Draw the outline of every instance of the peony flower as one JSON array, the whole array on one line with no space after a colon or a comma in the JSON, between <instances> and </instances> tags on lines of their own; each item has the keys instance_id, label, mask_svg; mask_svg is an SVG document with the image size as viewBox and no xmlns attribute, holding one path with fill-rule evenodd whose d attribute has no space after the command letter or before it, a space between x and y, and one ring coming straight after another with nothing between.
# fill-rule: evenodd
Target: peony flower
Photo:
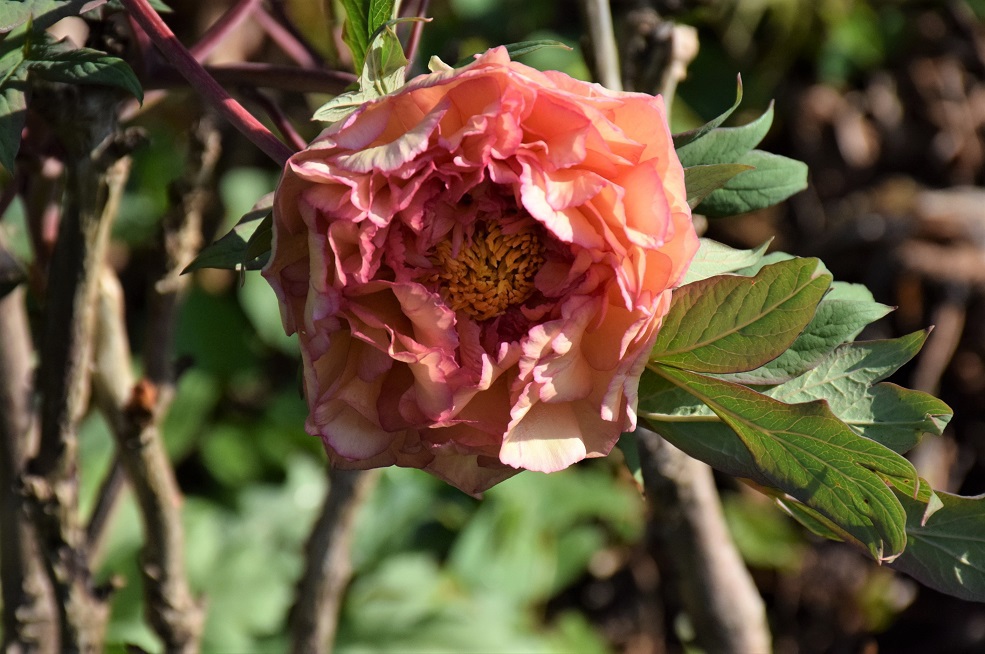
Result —
<instances>
[{"instance_id":1,"label":"peony flower","mask_svg":"<svg viewBox=\"0 0 985 654\"><path fill-rule=\"evenodd\" d=\"M661 97L615 92L553 72L541 72L510 60L505 49L497 47L464 68L419 76L394 93L370 102L332 126L289 161L275 196L273 255L263 273L277 294L286 331L299 334L309 415L305 429L322 439L334 466L357 469L394 465L421 468L475 495L523 469L552 473L587 457L606 456L623 431L635 428L638 383L671 297L697 248L680 165L673 147Z\"/></svg>"}]
</instances>

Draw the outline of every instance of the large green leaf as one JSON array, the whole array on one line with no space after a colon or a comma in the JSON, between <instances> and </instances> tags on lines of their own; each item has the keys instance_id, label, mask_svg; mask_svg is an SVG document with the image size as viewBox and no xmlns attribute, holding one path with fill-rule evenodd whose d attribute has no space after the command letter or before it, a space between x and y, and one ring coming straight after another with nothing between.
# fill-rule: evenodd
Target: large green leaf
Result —
<instances>
[{"instance_id":1,"label":"large green leaf","mask_svg":"<svg viewBox=\"0 0 985 654\"><path fill-rule=\"evenodd\" d=\"M830 291L818 305L815 315L804 331L784 353L755 370L727 375L726 379L740 383L755 385L773 385L783 383L812 369L837 346L853 340L866 325L883 317L893 309L888 306L875 302L868 290L859 285L834 282Z\"/></svg>"},{"instance_id":2,"label":"large green leaf","mask_svg":"<svg viewBox=\"0 0 985 654\"><path fill-rule=\"evenodd\" d=\"M812 318L817 304L831 283L831 276L817 273L817 259L792 259L763 268L755 277L719 276L701 280L675 290L670 310L664 320L651 356L652 361L697 372L726 373L753 369L776 357L789 347Z\"/></svg>"},{"instance_id":3,"label":"large green leaf","mask_svg":"<svg viewBox=\"0 0 985 654\"><path fill-rule=\"evenodd\" d=\"M743 96L742 80L740 75L737 80L736 98L734 104L724 112L715 118L698 128L677 134L673 135L673 141L675 149L680 149L689 144L702 138L725 122L740 104Z\"/></svg>"},{"instance_id":4,"label":"large green leaf","mask_svg":"<svg viewBox=\"0 0 985 654\"><path fill-rule=\"evenodd\" d=\"M905 572L929 587L966 600L985 602L985 496L969 497L938 493L942 507L927 518L924 504L900 493L899 499L906 511L907 548L891 566Z\"/></svg>"},{"instance_id":5,"label":"large green leaf","mask_svg":"<svg viewBox=\"0 0 985 654\"><path fill-rule=\"evenodd\" d=\"M910 450L924 433L941 434L951 415L949 407L943 402L927 394L885 383L872 386L893 373L915 355L926 340L927 332L921 331L896 339L853 343L838 347L816 367L799 377L767 391L768 395L787 403L826 400L834 413L858 433L901 453Z\"/></svg>"},{"instance_id":6,"label":"large green leaf","mask_svg":"<svg viewBox=\"0 0 985 654\"><path fill-rule=\"evenodd\" d=\"M771 127L773 118L773 107L772 102L767 111L757 119L743 126L731 128L716 128L700 138L677 149L677 153L684 168L699 165L733 163L758 145L766 135Z\"/></svg>"},{"instance_id":7,"label":"large green leaf","mask_svg":"<svg viewBox=\"0 0 985 654\"><path fill-rule=\"evenodd\" d=\"M31 59L27 65L30 71L49 81L77 84L92 84L110 86L122 89L142 101L143 97L142 87L128 64L120 58L111 56L97 50L86 48L59 51L45 46L44 48L32 48Z\"/></svg>"},{"instance_id":8,"label":"large green leaf","mask_svg":"<svg viewBox=\"0 0 985 654\"><path fill-rule=\"evenodd\" d=\"M81 14L86 5L91 4L91 0L2 0L0 4L0 36L20 26L32 21L35 32L45 29L59 20L66 17Z\"/></svg>"},{"instance_id":9,"label":"large green leaf","mask_svg":"<svg viewBox=\"0 0 985 654\"><path fill-rule=\"evenodd\" d=\"M902 552L906 544L905 525L906 516L900 503L886 482L904 487L917 485L916 471L908 461L888 448L859 436L832 414L824 402L788 405L739 385L656 364L651 369L672 383L692 394L713 410L742 440L768 484L783 491L822 514L864 544L877 560L890 560Z\"/></svg>"},{"instance_id":10,"label":"large green leaf","mask_svg":"<svg viewBox=\"0 0 985 654\"><path fill-rule=\"evenodd\" d=\"M756 169L730 179L723 187L713 192L699 205L695 208L696 212L713 218L733 215L768 207L778 203L807 187L807 166L802 162L778 155L758 150L752 150L733 163L749 165Z\"/></svg>"},{"instance_id":11,"label":"large green leaf","mask_svg":"<svg viewBox=\"0 0 985 654\"><path fill-rule=\"evenodd\" d=\"M768 241L757 248L748 250L741 250L732 248L707 238L700 238L698 250L691 262L681 285L686 285L699 280L735 271L753 265L761 259L769 245Z\"/></svg>"}]
</instances>

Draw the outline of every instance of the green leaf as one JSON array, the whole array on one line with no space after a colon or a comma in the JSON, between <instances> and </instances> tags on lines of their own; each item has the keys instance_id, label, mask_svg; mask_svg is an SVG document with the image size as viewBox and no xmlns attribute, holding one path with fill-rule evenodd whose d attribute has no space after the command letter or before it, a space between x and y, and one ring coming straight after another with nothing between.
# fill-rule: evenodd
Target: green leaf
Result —
<instances>
[{"instance_id":1,"label":"green leaf","mask_svg":"<svg viewBox=\"0 0 985 654\"><path fill-rule=\"evenodd\" d=\"M679 148L677 152L682 164L686 168L699 165L733 163L758 145L767 134L772 124L773 116L773 104L771 103L767 111L757 119L741 127L727 128L716 128L702 137Z\"/></svg>"},{"instance_id":2,"label":"green leaf","mask_svg":"<svg viewBox=\"0 0 985 654\"><path fill-rule=\"evenodd\" d=\"M929 587L965 600L985 602L985 496L969 497L937 493L942 507L931 516L925 518L925 505L903 494L897 494L907 514L906 529L908 540L906 550L891 566L903 571Z\"/></svg>"},{"instance_id":3,"label":"green leaf","mask_svg":"<svg viewBox=\"0 0 985 654\"><path fill-rule=\"evenodd\" d=\"M13 171L15 159L20 145L22 131L26 120L26 71L22 69L10 72L0 87L0 162L9 172Z\"/></svg>"},{"instance_id":4,"label":"green leaf","mask_svg":"<svg viewBox=\"0 0 985 654\"><path fill-rule=\"evenodd\" d=\"M372 37L376 31L393 17L395 0L340 0L346 13L346 18L343 28L343 40L352 52L355 70L362 70L371 44Z\"/></svg>"},{"instance_id":5,"label":"green leaf","mask_svg":"<svg viewBox=\"0 0 985 654\"><path fill-rule=\"evenodd\" d=\"M313 120L328 122L335 122L344 118L367 102L397 90L405 84L406 69L409 63L403 53L399 39L392 28L399 23L421 20L416 18L390 20L380 27L372 36L359 79L357 90L347 92L334 97L319 108L313 115Z\"/></svg>"},{"instance_id":6,"label":"green leaf","mask_svg":"<svg viewBox=\"0 0 985 654\"><path fill-rule=\"evenodd\" d=\"M742 173L754 170L753 166L742 164L711 164L709 165L696 165L684 169L685 183L688 205L693 209L714 192L722 188L731 180Z\"/></svg>"},{"instance_id":7,"label":"green leaf","mask_svg":"<svg viewBox=\"0 0 985 654\"><path fill-rule=\"evenodd\" d=\"M897 339L852 343L838 347L816 367L799 377L767 391L768 395L783 402L792 403L825 400L836 415L858 433L899 452L904 452L912 448L924 433L941 434L951 415L951 410L945 403L927 394L886 383L871 385L891 375L917 353L926 339L928 332L920 331Z\"/></svg>"},{"instance_id":8,"label":"green leaf","mask_svg":"<svg viewBox=\"0 0 985 654\"><path fill-rule=\"evenodd\" d=\"M91 0L2 0L0 4L0 35L8 32L31 21L33 22L33 31L40 32L63 18L81 14Z\"/></svg>"},{"instance_id":9,"label":"green leaf","mask_svg":"<svg viewBox=\"0 0 985 654\"><path fill-rule=\"evenodd\" d=\"M793 259L765 267L753 278L726 275L700 280L674 291L671 307L664 320L651 355L651 361L698 372L724 373L755 369L779 355L790 346L812 318L817 305L831 283L831 275L817 273L819 261L815 259Z\"/></svg>"},{"instance_id":10,"label":"green leaf","mask_svg":"<svg viewBox=\"0 0 985 654\"><path fill-rule=\"evenodd\" d=\"M734 215L768 207L778 203L807 187L807 166L802 162L778 155L757 150L751 150L734 163L752 166L756 169L727 181L724 186L708 195L700 205L695 208L696 212L712 218Z\"/></svg>"},{"instance_id":11,"label":"green leaf","mask_svg":"<svg viewBox=\"0 0 985 654\"><path fill-rule=\"evenodd\" d=\"M264 254L254 256L264 238L263 232L270 230L271 217L269 204L249 212L226 234L215 242L204 248L195 259L183 270L182 274L205 268L258 270L262 268L269 257L269 248ZM259 233L256 240L252 238Z\"/></svg>"},{"instance_id":12,"label":"green leaf","mask_svg":"<svg viewBox=\"0 0 985 654\"><path fill-rule=\"evenodd\" d=\"M846 534L833 522L817 511L788 496L775 496L776 504L808 530L818 536L836 541L844 541Z\"/></svg>"},{"instance_id":13,"label":"green leaf","mask_svg":"<svg viewBox=\"0 0 985 654\"><path fill-rule=\"evenodd\" d=\"M770 243L769 241L754 249L748 250L740 250L732 248L707 238L700 238L698 251L691 262L681 285L686 285L702 279L706 279L718 275L733 272L754 264L762 258Z\"/></svg>"},{"instance_id":14,"label":"green leaf","mask_svg":"<svg viewBox=\"0 0 985 654\"><path fill-rule=\"evenodd\" d=\"M864 286L834 282L829 293L821 301L813 318L804 331L790 347L777 358L752 371L729 374L725 378L733 382L755 385L773 385L786 382L812 369L837 346L853 340L869 324L889 313L892 309L873 300L870 292Z\"/></svg>"},{"instance_id":15,"label":"green leaf","mask_svg":"<svg viewBox=\"0 0 985 654\"><path fill-rule=\"evenodd\" d=\"M143 90L133 71L125 61L94 49L82 48L74 50L56 51L49 48L39 48L40 53L32 50L32 58L27 64L31 72L49 81L79 84L92 84L109 86L119 88L131 94L142 102ZM43 55L44 59L34 59L35 54Z\"/></svg>"},{"instance_id":16,"label":"green leaf","mask_svg":"<svg viewBox=\"0 0 985 654\"><path fill-rule=\"evenodd\" d=\"M773 487L783 491L822 514L864 544L878 561L890 560L902 552L906 544L904 528L906 516L900 503L886 482L917 485L916 471L908 461L888 448L859 436L832 414L824 402L788 405L739 385L685 371L659 365L653 367L655 372L704 402L736 433L752 454L757 466Z\"/></svg>"},{"instance_id":17,"label":"green leaf","mask_svg":"<svg viewBox=\"0 0 985 654\"><path fill-rule=\"evenodd\" d=\"M173 11L170 7L161 0L148 0L148 4L156 11L159 13L172 13ZM110 0L106 6L119 11L125 11L125 8L120 0Z\"/></svg>"},{"instance_id":18,"label":"green leaf","mask_svg":"<svg viewBox=\"0 0 985 654\"><path fill-rule=\"evenodd\" d=\"M743 94L741 75L737 79L737 85L736 98L734 104L728 109L720 115L697 129L691 130L673 135L673 141L675 149L679 149L707 135L708 133L717 128L734 112L741 102Z\"/></svg>"},{"instance_id":19,"label":"green leaf","mask_svg":"<svg viewBox=\"0 0 985 654\"><path fill-rule=\"evenodd\" d=\"M512 60L539 50L545 48L559 48L570 51L572 48L563 42L551 39L539 39L508 44L504 46ZM466 66L474 61L475 54L473 54L462 58L455 63L454 68Z\"/></svg>"}]
</instances>

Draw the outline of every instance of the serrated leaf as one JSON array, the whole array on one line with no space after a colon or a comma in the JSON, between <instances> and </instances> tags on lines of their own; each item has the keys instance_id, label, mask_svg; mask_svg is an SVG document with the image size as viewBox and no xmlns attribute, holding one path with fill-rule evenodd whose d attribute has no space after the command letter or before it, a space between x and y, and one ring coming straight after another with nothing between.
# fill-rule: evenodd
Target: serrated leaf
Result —
<instances>
[{"instance_id":1,"label":"serrated leaf","mask_svg":"<svg viewBox=\"0 0 985 654\"><path fill-rule=\"evenodd\" d=\"M725 186L730 180L743 173L753 170L754 166L733 163L727 164L696 165L684 169L685 183L688 205L693 209L702 203L709 195Z\"/></svg>"},{"instance_id":2,"label":"serrated leaf","mask_svg":"<svg viewBox=\"0 0 985 654\"><path fill-rule=\"evenodd\" d=\"M681 284L686 285L702 279L706 279L714 276L733 272L752 265L759 261L763 256L770 243L770 240L755 249L745 250L735 249L707 238L700 238L698 250L691 262Z\"/></svg>"},{"instance_id":3,"label":"serrated leaf","mask_svg":"<svg viewBox=\"0 0 985 654\"><path fill-rule=\"evenodd\" d=\"M941 508L925 520L925 505L901 493L899 499L906 511L907 549L891 566L910 575L927 586L962 599L973 601L985 602L985 496L968 497L938 492Z\"/></svg>"},{"instance_id":4,"label":"serrated leaf","mask_svg":"<svg viewBox=\"0 0 985 654\"><path fill-rule=\"evenodd\" d=\"M720 115L698 128L677 134L673 135L673 141L675 149L679 149L703 137L710 132L724 123L740 104L743 96L743 92L741 76L738 76L737 81L736 99L733 105Z\"/></svg>"},{"instance_id":5,"label":"serrated leaf","mask_svg":"<svg viewBox=\"0 0 985 654\"><path fill-rule=\"evenodd\" d=\"M651 355L651 361L698 372L724 373L755 369L779 355L790 346L813 317L816 306L831 283L830 275L817 275L818 259L793 259L765 267L753 278L726 275L701 280L674 290L670 311L665 317Z\"/></svg>"},{"instance_id":6,"label":"serrated leaf","mask_svg":"<svg viewBox=\"0 0 985 654\"><path fill-rule=\"evenodd\" d=\"M908 461L888 448L859 436L833 415L824 402L788 405L739 385L657 364L650 369L704 402L733 430L747 447L769 486L779 489L819 512L864 544L877 561L890 560L902 552L906 544L904 528L907 515L885 480L917 481L916 471Z\"/></svg>"},{"instance_id":7,"label":"serrated leaf","mask_svg":"<svg viewBox=\"0 0 985 654\"><path fill-rule=\"evenodd\" d=\"M712 164L732 163L737 161L761 142L771 128L773 117L773 102L764 114L755 120L743 126L730 128L716 128L699 139L680 147L677 152L682 164L686 168L693 166Z\"/></svg>"},{"instance_id":8,"label":"serrated leaf","mask_svg":"<svg viewBox=\"0 0 985 654\"><path fill-rule=\"evenodd\" d=\"M14 163L20 144L22 131L26 120L26 70L9 71L0 90L0 162L9 172L13 171Z\"/></svg>"},{"instance_id":9,"label":"serrated leaf","mask_svg":"<svg viewBox=\"0 0 985 654\"><path fill-rule=\"evenodd\" d=\"M182 274L205 268L258 270L264 266L269 256L269 249L264 255L256 257L251 256L250 242L254 234L264 225L270 214L269 205L249 211L226 235L202 249L198 256L183 270Z\"/></svg>"},{"instance_id":10,"label":"serrated leaf","mask_svg":"<svg viewBox=\"0 0 985 654\"><path fill-rule=\"evenodd\" d=\"M44 55L45 59L32 59L27 64L30 71L49 81L76 84L89 84L110 86L124 90L142 101L143 97L142 87L128 64L120 58L111 56L97 50L86 48L62 51L53 51L45 47L40 53Z\"/></svg>"},{"instance_id":11,"label":"serrated leaf","mask_svg":"<svg viewBox=\"0 0 985 654\"><path fill-rule=\"evenodd\" d=\"M755 385L774 385L786 382L812 369L837 346L853 340L869 324L887 315L892 309L873 300L870 292L862 286L835 282L828 293L819 304L813 318L803 332L785 352L775 359L752 371L729 374L723 378L739 383Z\"/></svg>"},{"instance_id":12,"label":"serrated leaf","mask_svg":"<svg viewBox=\"0 0 985 654\"><path fill-rule=\"evenodd\" d=\"M904 452L912 448L924 433L941 434L952 413L945 403L927 394L886 383L872 385L889 376L916 354L926 339L927 332L920 331L897 339L851 343L838 347L813 369L799 377L767 391L770 396L788 403L825 400L836 415L858 433L899 452Z\"/></svg>"},{"instance_id":13,"label":"serrated leaf","mask_svg":"<svg viewBox=\"0 0 985 654\"><path fill-rule=\"evenodd\" d=\"M751 150L734 163L750 165L756 169L729 180L724 186L708 195L700 205L695 208L696 212L712 218L734 215L772 206L805 189L807 185L807 166L802 162L778 155L757 150Z\"/></svg>"}]
</instances>

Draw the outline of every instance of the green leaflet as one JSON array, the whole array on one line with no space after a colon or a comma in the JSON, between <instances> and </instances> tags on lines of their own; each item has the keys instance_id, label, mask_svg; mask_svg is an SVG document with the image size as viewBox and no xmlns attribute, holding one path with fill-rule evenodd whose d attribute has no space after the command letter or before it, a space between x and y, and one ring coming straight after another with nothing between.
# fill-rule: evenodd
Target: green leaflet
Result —
<instances>
[{"instance_id":1,"label":"green leaflet","mask_svg":"<svg viewBox=\"0 0 985 654\"><path fill-rule=\"evenodd\" d=\"M702 279L736 271L755 264L762 258L769 245L768 241L757 248L749 250L742 250L734 249L707 238L700 238L698 251L689 266L681 285L683 286Z\"/></svg>"},{"instance_id":2,"label":"green leaflet","mask_svg":"<svg viewBox=\"0 0 985 654\"><path fill-rule=\"evenodd\" d=\"M904 510L886 482L916 486L916 472L908 461L884 446L860 437L834 416L823 402L787 405L744 387L686 371L658 365L650 369L695 396L712 409L735 433L750 452L756 466L771 487L778 488L820 513L864 544L877 560L891 560L902 552L906 544Z\"/></svg>"},{"instance_id":3,"label":"green leaflet","mask_svg":"<svg viewBox=\"0 0 985 654\"><path fill-rule=\"evenodd\" d=\"M731 179L743 173L755 169L751 165L731 163L733 164L726 164L695 165L684 169L685 183L688 205L693 209L700 205L708 196L725 186Z\"/></svg>"},{"instance_id":4,"label":"green leaflet","mask_svg":"<svg viewBox=\"0 0 985 654\"><path fill-rule=\"evenodd\" d=\"M724 123L732 114L741 102L743 94L741 76L738 76L737 83L736 98L734 104L728 109L720 115L698 128L677 134L673 136L673 142L676 151L691 143L701 138Z\"/></svg>"},{"instance_id":5,"label":"green leaflet","mask_svg":"<svg viewBox=\"0 0 985 654\"><path fill-rule=\"evenodd\" d=\"M340 0L346 14L346 18L343 28L343 40L352 52L355 71L362 70L371 42L372 37L379 28L392 18L395 4L394 0Z\"/></svg>"},{"instance_id":6,"label":"green leaflet","mask_svg":"<svg viewBox=\"0 0 985 654\"><path fill-rule=\"evenodd\" d=\"M757 146L765 137L771 127L773 118L773 104L771 103L767 111L757 119L743 126L730 128L716 128L699 138L678 148L677 152L682 164L685 168L707 164L732 163Z\"/></svg>"},{"instance_id":7,"label":"green leaflet","mask_svg":"<svg viewBox=\"0 0 985 654\"><path fill-rule=\"evenodd\" d=\"M923 433L941 434L951 415L950 408L943 402L927 394L886 383L872 385L889 376L916 354L926 339L927 332L920 331L897 339L852 343L840 346L833 351L817 366L799 377L767 391L768 395L783 402L794 403L824 399L836 415L861 435L881 443L898 452L904 452L916 445Z\"/></svg>"},{"instance_id":8,"label":"green leaflet","mask_svg":"<svg viewBox=\"0 0 985 654\"><path fill-rule=\"evenodd\" d=\"M883 317L892 309L873 300L870 291L859 285L834 282L829 292L820 302L813 318L804 331L788 349L775 359L752 371L729 374L722 378L749 385L773 385L786 382L817 366L834 348L855 338L865 326Z\"/></svg>"},{"instance_id":9,"label":"green leaflet","mask_svg":"<svg viewBox=\"0 0 985 654\"><path fill-rule=\"evenodd\" d=\"M54 48L31 48L32 59L26 63L30 71L49 81L78 84L101 85L119 88L143 101L143 90L131 68L123 60L89 48L60 51ZM32 57L45 57L39 59Z\"/></svg>"},{"instance_id":10,"label":"green leaflet","mask_svg":"<svg viewBox=\"0 0 985 654\"><path fill-rule=\"evenodd\" d=\"M651 356L651 361L698 372L723 373L755 369L779 355L790 346L814 315L815 308L832 281L828 274L817 274L817 259L792 259L765 267L753 278L728 275L703 279L674 291L671 308L664 320Z\"/></svg>"},{"instance_id":11,"label":"green leaflet","mask_svg":"<svg viewBox=\"0 0 985 654\"><path fill-rule=\"evenodd\" d=\"M196 258L183 270L182 274L205 268L259 270L266 264L270 254L270 244L272 236L272 215L271 210L272 194L268 194L258 201L254 209L244 215L236 225L224 236L202 249Z\"/></svg>"},{"instance_id":12,"label":"green leaflet","mask_svg":"<svg viewBox=\"0 0 985 654\"><path fill-rule=\"evenodd\" d=\"M922 503L901 493L897 496L906 511L907 548L891 566L907 573L927 586L960 598L973 601L985 601L985 521L982 516L985 511L985 496L967 497L938 492L941 508L928 517Z\"/></svg>"},{"instance_id":13,"label":"green leaflet","mask_svg":"<svg viewBox=\"0 0 985 654\"><path fill-rule=\"evenodd\" d=\"M696 212L712 218L734 215L768 207L778 203L807 187L807 166L802 162L778 155L753 149L732 163L751 166L755 169L732 178L721 188L712 192L695 208Z\"/></svg>"}]
</instances>

